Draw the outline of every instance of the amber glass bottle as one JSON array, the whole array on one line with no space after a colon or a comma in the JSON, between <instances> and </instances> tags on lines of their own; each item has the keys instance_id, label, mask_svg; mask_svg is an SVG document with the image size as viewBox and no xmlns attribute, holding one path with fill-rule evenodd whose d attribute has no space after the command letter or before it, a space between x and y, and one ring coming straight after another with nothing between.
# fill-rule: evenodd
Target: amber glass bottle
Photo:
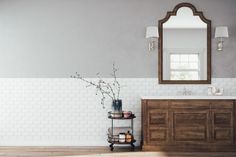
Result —
<instances>
[{"instance_id":1,"label":"amber glass bottle","mask_svg":"<svg viewBox=\"0 0 236 157\"><path fill-rule=\"evenodd\" d=\"M128 131L126 134L126 138L125 136L126 142L131 142L132 140L132 134Z\"/></svg>"}]
</instances>

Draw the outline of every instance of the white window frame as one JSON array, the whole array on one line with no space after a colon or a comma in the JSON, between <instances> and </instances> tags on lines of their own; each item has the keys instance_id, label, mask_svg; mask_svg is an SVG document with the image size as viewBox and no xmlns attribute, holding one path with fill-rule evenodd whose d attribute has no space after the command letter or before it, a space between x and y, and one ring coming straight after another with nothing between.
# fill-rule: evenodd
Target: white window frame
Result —
<instances>
[{"instance_id":1,"label":"white window frame","mask_svg":"<svg viewBox=\"0 0 236 157\"><path fill-rule=\"evenodd\" d=\"M202 62L202 54L204 51L204 49L197 49L191 48L187 49L178 48L174 48L170 49L164 49L164 53L166 53L167 57L166 56L167 62L168 63L169 63L167 70L168 68L168 74L167 74L170 81L171 79L171 74L170 76L171 71L197 71L199 75L198 74L199 78L198 77L199 81L202 77L201 68L202 70L201 64L202 66L201 60ZM171 67L170 59L170 55L172 54L198 54L199 58L199 62L198 65L199 66L198 70L194 69L187 69L177 70L169 68Z\"/></svg>"}]
</instances>

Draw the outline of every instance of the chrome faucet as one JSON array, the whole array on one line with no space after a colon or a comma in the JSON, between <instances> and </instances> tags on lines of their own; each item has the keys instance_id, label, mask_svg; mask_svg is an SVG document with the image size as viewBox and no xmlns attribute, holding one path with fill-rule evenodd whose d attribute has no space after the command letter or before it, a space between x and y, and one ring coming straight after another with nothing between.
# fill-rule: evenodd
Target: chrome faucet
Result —
<instances>
[{"instance_id":1,"label":"chrome faucet","mask_svg":"<svg viewBox=\"0 0 236 157\"><path fill-rule=\"evenodd\" d=\"M183 91L183 95L192 95L192 92L184 87Z\"/></svg>"},{"instance_id":2,"label":"chrome faucet","mask_svg":"<svg viewBox=\"0 0 236 157\"><path fill-rule=\"evenodd\" d=\"M184 87L183 90L184 91L179 91L178 93L185 96L192 95L192 91L191 91Z\"/></svg>"}]
</instances>

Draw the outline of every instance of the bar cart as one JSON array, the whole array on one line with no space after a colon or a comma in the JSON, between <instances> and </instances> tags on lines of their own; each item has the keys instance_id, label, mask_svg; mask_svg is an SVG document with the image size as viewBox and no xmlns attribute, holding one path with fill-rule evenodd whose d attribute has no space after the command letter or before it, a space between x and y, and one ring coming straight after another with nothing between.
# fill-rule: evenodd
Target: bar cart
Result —
<instances>
[{"instance_id":1,"label":"bar cart","mask_svg":"<svg viewBox=\"0 0 236 157\"><path fill-rule=\"evenodd\" d=\"M131 146L131 150L133 150L135 149L135 145L133 144L137 141L134 138L133 119L136 118L135 114L131 113L130 116L124 116L124 114L122 113L116 113L108 112L108 118L111 119L111 128L108 129L108 141L110 144L109 146L111 151L115 150L114 149L114 145L116 144L121 145L129 145ZM114 127L114 121L117 120L129 120L131 121L130 128L130 133L129 130L127 134L121 133L114 135L114 129L118 128L119 127ZM109 129L111 129L110 131L109 133Z\"/></svg>"}]
</instances>

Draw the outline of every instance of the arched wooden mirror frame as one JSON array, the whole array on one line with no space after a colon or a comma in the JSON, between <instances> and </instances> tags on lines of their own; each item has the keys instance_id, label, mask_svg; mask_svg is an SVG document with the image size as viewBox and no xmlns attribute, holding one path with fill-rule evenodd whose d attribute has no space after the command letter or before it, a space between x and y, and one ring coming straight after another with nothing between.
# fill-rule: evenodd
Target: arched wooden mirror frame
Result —
<instances>
[{"instance_id":1,"label":"arched wooden mirror frame","mask_svg":"<svg viewBox=\"0 0 236 157\"><path fill-rule=\"evenodd\" d=\"M158 52L159 50L158 61L158 71L159 83L162 84L210 84L211 82L211 20L207 19L203 14L203 12L197 10L195 6L189 3L181 3L177 5L176 5L172 12L171 11L167 12L166 17L163 19L159 20L159 43ZM207 79L205 80L163 80L163 24L168 21L168 20L171 16L175 16L177 15L177 11L183 7L187 7L191 9L193 13L194 16L199 16L201 20L207 24Z\"/></svg>"}]
</instances>

